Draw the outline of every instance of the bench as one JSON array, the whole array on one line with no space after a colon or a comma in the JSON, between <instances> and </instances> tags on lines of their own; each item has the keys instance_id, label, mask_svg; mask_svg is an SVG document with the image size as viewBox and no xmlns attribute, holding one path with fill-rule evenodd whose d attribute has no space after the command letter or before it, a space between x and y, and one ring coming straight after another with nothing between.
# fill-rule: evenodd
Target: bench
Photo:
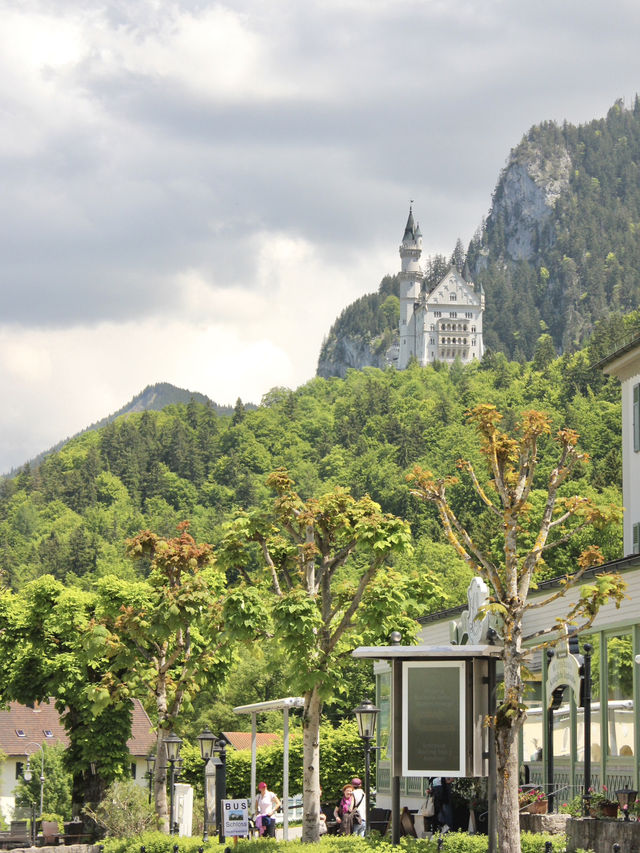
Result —
<instances>
[{"instance_id":1,"label":"bench","mask_svg":"<svg viewBox=\"0 0 640 853\"><path fill-rule=\"evenodd\" d=\"M20 847L31 847L31 840L27 826L27 820L21 820L19 821L11 821L10 826L10 830L0 833L0 848L9 850Z\"/></svg>"},{"instance_id":2,"label":"bench","mask_svg":"<svg viewBox=\"0 0 640 853\"><path fill-rule=\"evenodd\" d=\"M391 810L375 807L370 810L369 821L369 828L370 830L379 832L381 836L385 836L389 827L391 816Z\"/></svg>"}]
</instances>

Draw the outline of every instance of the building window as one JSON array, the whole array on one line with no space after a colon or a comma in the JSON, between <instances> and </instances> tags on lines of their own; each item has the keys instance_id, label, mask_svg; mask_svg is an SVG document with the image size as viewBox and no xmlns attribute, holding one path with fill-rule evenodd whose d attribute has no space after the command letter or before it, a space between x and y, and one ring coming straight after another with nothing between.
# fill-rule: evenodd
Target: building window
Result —
<instances>
[{"instance_id":1,"label":"building window","mask_svg":"<svg viewBox=\"0 0 640 853\"><path fill-rule=\"evenodd\" d=\"M19 761L17 762L16 763L16 767L15 776L16 780L21 779L23 775L24 763Z\"/></svg>"},{"instance_id":2,"label":"building window","mask_svg":"<svg viewBox=\"0 0 640 853\"><path fill-rule=\"evenodd\" d=\"M25 738L26 736L25 731L21 729L16 729L15 732L18 738Z\"/></svg>"},{"instance_id":3,"label":"building window","mask_svg":"<svg viewBox=\"0 0 640 853\"><path fill-rule=\"evenodd\" d=\"M632 554L640 554L640 523L635 523L632 528Z\"/></svg>"},{"instance_id":4,"label":"building window","mask_svg":"<svg viewBox=\"0 0 640 853\"><path fill-rule=\"evenodd\" d=\"M450 318L456 318L457 316L457 312L453 311L449 313Z\"/></svg>"},{"instance_id":5,"label":"building window","mask_svg":"<svg viewBox=\"0 0 640 853\"><path fill-rule=\"evenodd\" d=\"M131 762L130 766L131 772L131 777L134 781L135 780L137 775L137 767L136 763L132 762Z\"/></svg>"},{"instance_id":6,"label":"building window","mask_svg":"<svg viewBox=\"0 0 640 853\"><path fill-rule=\"evenodd\" d=\"M43 731L45 738L53 738L53 734L52 730L43 730Z\"/></svg>"},{"instance_id":7,"label":"building window","mask_svg":"<svg viewBox=\"0 0 640 853\"><path fill-rule=\"evenodd\" d=\"M439 318L442 316L441 311L434 311L434 316L435 318Z\"/></svg>"},{"instance_id":8,"label":"building window","mask_svg":"<svg viewBox=\"0 0 640 853\"><path fill-rule=\"evenodd\" d=\"M404 319L402 319L402 325L406 325L406 320Z\"/></svg>"},{"instance_id":9,"label":"building window","mask_svg":"<svg viewBox=\"0 0 640 853\"><path fill-rule=\"evenodd\" d=\"M632 636L629 632L607 637L606 643L608 718L608 755L613 756L633 756L635 751L635 716L633 706L633 647Z\"/></svg>"},{"instance_id":10,"label":"building window","mask_svg":"<svg viewBox=\"0 0 640 853\"><path fill-rule=\"evenodd\" d=\"M450 296L450 301L455 301L457 300L457 296L455 293L451 293Z\"/></svg>"},{"instance_id":11,"label":"building window","mask_svg":"<svg viewBox=\"0 0 640 853\"><path fill-rule=\"evenodd\" d=\"M471 327L471 332L474 333L476 332L476 327L474 326Z\"/></svg>"},{"instance_id":12,"label":"building window","mask_svg":"<svg viewBox=\"0 0 640 853\"><path fill-rule=\"evenodd\" d=\"M633 437L634 451L640 451L640 383L633 386Z\"/></svg>"},{"instance_id":13,"label":"building window","mask_svg":"<svg viewBox=\"0 0 640 853\"><path fill-rule=\"evenodd\" d=\"M473 315L473 313L471 312L465 312L465 318L468 319L472 319Z\"/></svg>"}]
</instances>

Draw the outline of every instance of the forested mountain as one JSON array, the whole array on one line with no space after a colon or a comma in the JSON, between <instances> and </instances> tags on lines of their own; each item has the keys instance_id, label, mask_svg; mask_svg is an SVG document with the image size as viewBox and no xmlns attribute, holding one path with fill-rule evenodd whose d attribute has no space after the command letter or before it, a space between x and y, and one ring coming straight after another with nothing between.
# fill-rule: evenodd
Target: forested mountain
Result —
<instances>
[{"instance_id":1,"label":"forested mountain","mask_svg":"<svg viewBox=\"0 0 640 853\"><path fill-rule=\"evenodd\" d=\"M411 499L405 477L408 469L417 461L441 473L453 473L458 456L469 454L481 467L474 430L466 424L464 412L476 403L492 402L507 413L508 427L520 409L534 407L552 412L556 423L574 427L583 435L582 444L593 458L580 487L620 501L620 411L618 386L590 366L611 344L611 328L604 326L589 349L555 359L549 348L540 347L532 364L511 363L500 353L487 356L482 363L409 369L350 371L345 380L316 378L295 391L273 388L257 409L248 412L239 404L232 415L220 415L209 405L194 401L123 417L75 438L36 467L27 466L14 478L0 482L0 565L6 585L16 588L47 572L68 583L90 584L95 577L113 572L133 576L134 568L124 555L124 540L144 527L171 536L180 520L190 518L195 539L216 543L223 523L235 509L251 507L266 497L265 476L280 465L289 469L305 497L340 484L359 496L368 493L387 510L410 520L421 561L444 571L465 572L444 543L432 509ZM467 503L463 515L482 539L491 530L471 494L463 494ZM619 556L620 541L603 543L608 557ZM570 554L559 555L550 570L566 567Z\"/></svg>"},{"instance_id":2,"label":"forested mountain","mask_svg":"<svg viewBox=\"0 0 640 853\"><path fill-rule=\"evenodd\" d=\"M148 386L117 411L105 417L78 433L80 435L89 430L98 429L124 415L145 411L159 411L169 405L179 403L186 403L192 399L200 403L211 405L218 414L230 414L234 410L229 406L221 406L208 399L206 395L179 388L169 383L157 383ZM68 438L61 441L53 447L30 460L29 465L37 467L45 457L63 447L70 439ZM15 474L15 470L9 473Z\"/></svg>"},{"instance_id":3,"label":"forested mountain","mask_svg":"<svg viewBox=\"0 0 640 853\"><path fill-rule=\"evenodd\" d=\"M631 110L620 101L614 104L605 117L580 126L547 122L533 127L511 153L496 185L489 214L471 241L466 254L459 243L448 260L440 255L426 260L428 270L445 271L449 262L465 269L465 277L483 285L487 301L484 319L485 345L521 362L532 357L540 335L549 334L556 353L573 352L586 342L598 321L610 315L623 315L640 305L640 101L637 97ZM388 278L382 281L379 294L367 296L347 308L333 326L319 355L318 376L343 375L346 367L361 367L382 354L383 345L397 339L397 318L380 310L387 293Z\"/></svg>"}]
</instances>

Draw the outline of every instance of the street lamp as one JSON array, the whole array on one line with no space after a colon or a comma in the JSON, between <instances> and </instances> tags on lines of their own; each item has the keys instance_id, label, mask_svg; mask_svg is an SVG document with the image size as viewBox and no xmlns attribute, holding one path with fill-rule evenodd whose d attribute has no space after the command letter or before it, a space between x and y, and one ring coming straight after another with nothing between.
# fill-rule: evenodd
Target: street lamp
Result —
<instances>
[{"instance_id":1,"label":"street lamp","mask_svg":"<svg viewBox=\"0 0 640 853\"><path fill-rule=\"evenodd\" d=\"M148 803L151 804L152 800L152 791L156 758L156 756L150 753L146 758L147 769L146 773L148 780Z\"/></svg>"},{"instance_id":2,"label":"street lamp","mask_svg":"<svg viewBox=\"0 0 640 853\"><path fill-rule=\"evenodd\" d=\"M365 832L369 834L370 812L370 762L371 742L375 735L376 726L379 710L369 699L365 699L353 712L355 714L358 726L359 734L364 742L365 760Z\"/></svg>"},{"instance_id":3,"label":"street lamp","mask_svg":"<svg viewBox=\"0 0 640 853\"><path fill-rule=\"evenodd\" d=\"M197 738L200 748L201 756L204 762L204 819L203 842L208 842L208 818L209 818L207 797L208 793L207 788L207 765L212 756L217 744L217 739L207 726L202 733Z\"/></svg>"},{"instance_id":4,"label":"street lamp","mask_svg":"<svg viewBox=\"0 0 640 853\"><path fill-rule=\"evenodd\" d=\"M43 810L43 793L45 777L44 774L44 751L42 745L32 742L25 746L36 746L41 752L41 763L40 786L40 817L42 816ZM32 753L25 752L27 759L27 766L23 774L24 779L28 782L32 779L32 773L30 767L30 757Z\"/></svg>"},{"instance_id":5,"label":"street lamp","mask_svg":"<svg viewBox=\"0 0 640 853\"><path fill-rule=\"evenodd\" d=\"M175 764L179 761L180 749L183 741L173 731L164 741L168 761L170 765L170 835L176 834L176 829L174 815L175 774Z\"/></svg>"}]
</instances>

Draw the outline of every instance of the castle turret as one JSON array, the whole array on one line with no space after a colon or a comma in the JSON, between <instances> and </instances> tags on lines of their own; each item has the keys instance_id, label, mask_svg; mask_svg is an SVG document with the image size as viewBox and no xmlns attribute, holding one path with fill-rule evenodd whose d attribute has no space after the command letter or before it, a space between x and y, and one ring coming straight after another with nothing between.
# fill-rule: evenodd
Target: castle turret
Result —
<instances>
[{"instance_id":1,"label":"castle turret","mask_svg":"<svg viewBox=\"0 0 640 853\"><path fill-rule=\"evenodd\" d=\"M402 241L399 250L401 261L400 286L400 318L398 367L404 370L412 356L418 356L422 349L422 328L417 322L417 316L420 305L422 282L424 275L419 263L422 250L422 237L419 225L415 223L411 206Z\"/></svg>"}]
</instances>

